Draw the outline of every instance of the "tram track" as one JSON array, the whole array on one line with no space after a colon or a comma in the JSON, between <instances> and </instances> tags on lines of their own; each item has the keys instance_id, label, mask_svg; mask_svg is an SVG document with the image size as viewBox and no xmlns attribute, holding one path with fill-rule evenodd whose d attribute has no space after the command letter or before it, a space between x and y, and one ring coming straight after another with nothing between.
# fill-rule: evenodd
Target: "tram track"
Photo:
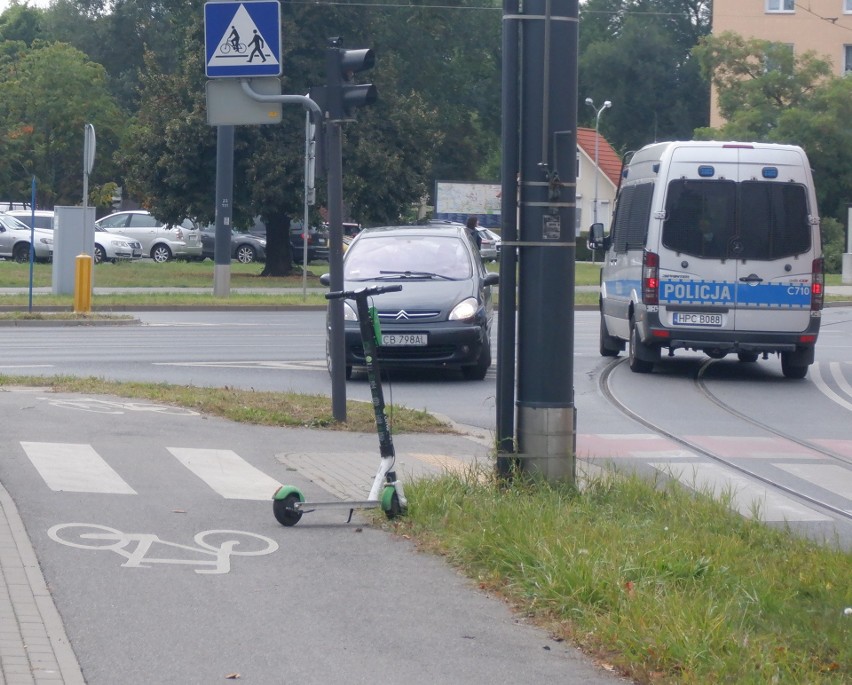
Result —
<instances>
[{"instance_id":1,"label":"tram track","mask_svg":"<svg viewBox=\"0 0 852 685\"><path fill-rule=\"evenodd\" d=\"M612 360L599 376L599 390L610 404L623 414L656 434L714 462L801 502L848 521L852 521L852 512L816 497L804 493L763 474L758 473L727 457L681 436L643 416L619 399L611 386L612 375L627 359ZM788 434L730 407L710 391L704 379L705 371L717 360L707 359L700 367L693 379L694 386L701 395L716 406L737 419L768 433L820 454L832 462L846 466L852 466L851 460L822 446Z\"/></svg>"}]
</instances>

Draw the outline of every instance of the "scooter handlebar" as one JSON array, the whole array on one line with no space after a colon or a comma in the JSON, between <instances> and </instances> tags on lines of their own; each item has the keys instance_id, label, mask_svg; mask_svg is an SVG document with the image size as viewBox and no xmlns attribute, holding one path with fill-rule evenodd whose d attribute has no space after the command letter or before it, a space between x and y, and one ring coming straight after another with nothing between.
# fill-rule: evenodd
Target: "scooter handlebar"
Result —
<instances>
[{"instance_id":1,"label":"scooter handlebar","mask_svg":"<svg viewBox=\"0 0 852 685\"><path fill-rule=\"evenodd\" d=\"M364 298L389 292L397 292L402 290L402 284L393 284L391 285L366 287L348 291L333 291L325 294L326 300L341 299L353 299L357 300L360 296Z\"/></svg>"}]
</instances>

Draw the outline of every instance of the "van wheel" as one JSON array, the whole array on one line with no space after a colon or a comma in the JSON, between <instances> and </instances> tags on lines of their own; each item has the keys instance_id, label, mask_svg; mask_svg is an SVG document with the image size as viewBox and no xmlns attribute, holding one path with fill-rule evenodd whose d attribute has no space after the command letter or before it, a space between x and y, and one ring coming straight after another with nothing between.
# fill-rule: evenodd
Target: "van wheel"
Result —
<instances>
[{"instance_id":1,"label":"van wheel","mask_svg":"<svg viewBox=\"0 0 852 685\"><path fill-rule=\"evenodd\" d=\"M787 378L794 379L802 379L807 375L808 365L797 364L793 363L791 353L782 353L781 356L782 374Z\"/></svg>"},{"instance_id":2,"label":"van wheel","mask_svg":"<svg viewBox=\"0 0 852 685\"><path fill-rule=\"evenodd\" d=\"M630 328L630 336L628 353L629 359L629 366L631 370L636 373L650 373L653 369L653 363L639 357L648 348L638 339L638 330L631 319Z\"/></svg>"},{"instance_id":3,"label":"van wheel","mask_svg":"<svg viewBox=\"0 0 852 685\"><path fill-rule=\"evenodd\" d=\"M603 314L602 313L600 318L599 341L599 351L601 356L608 357L617 357L624 347L623 342L614 337L609 335L605 323Z\"/></svg>"},{"instance_id":4,"label":"van wheel","mask_svg":"<svg viewBox=\"0 0 852 685\"><path fill-rule=\"evenodd\" d=\"M757 361L759 356L758 352L738 352L737 356L740 362L752 363Z\"/></svg>"}]
</instances>

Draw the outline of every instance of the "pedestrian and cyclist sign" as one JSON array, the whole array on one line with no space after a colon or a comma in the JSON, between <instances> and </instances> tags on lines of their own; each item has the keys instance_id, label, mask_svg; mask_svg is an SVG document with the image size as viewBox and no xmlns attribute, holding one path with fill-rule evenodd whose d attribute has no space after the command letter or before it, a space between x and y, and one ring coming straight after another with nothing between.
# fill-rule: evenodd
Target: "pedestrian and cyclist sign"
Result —
<instances>
[{"instance_id":1,"label":"pedestrian and cyclist sign","mask_svg":"<svg viewBox=\"0 0 852 685\"><path fill-rule=\"evenodd\" d=\"M240 77L279 76L281 72L281 55L280 4L278 0L250 0L245 2L207 2L204 7L205 13L205 53L206 75L210 77Z\"/></svg>"}]
</instances>

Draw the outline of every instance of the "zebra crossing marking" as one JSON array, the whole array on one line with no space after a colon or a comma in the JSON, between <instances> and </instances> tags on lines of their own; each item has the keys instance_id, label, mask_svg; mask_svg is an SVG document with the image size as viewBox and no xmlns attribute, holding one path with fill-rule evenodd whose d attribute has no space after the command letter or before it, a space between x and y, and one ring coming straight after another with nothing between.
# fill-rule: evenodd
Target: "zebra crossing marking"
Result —
<instances>
[{"instance_id":1,"label":"zebra crossing marking","mask_svg":"<svg viewBox=\"0 0 852 685\"><path fill-rule=\"evenodd\" d=\"M259 500L270 500L280 483L247 462L232 450L218 449L190 448L166 447L168 451L182 464L211 488L226 499Z\"/></svg>"},{"instance_id":2,"label":"zebra crossing marking","mask_svg":"<svg viewBox=\"0 0 852 685\"><path fill-rule=\"evenodd\" d=\"M731 507L746 518L756 518L765 522L804 521L811 522L832 520L831 517L821 514L781 494L770 490L761 484L753 482L743 475L717 464L697 462L689 464L674 464L670 462L653 462L649 465L665 474L673 477L686 486L698 492L706 492L715 498L729 496L731 500Z\"/></svg>"},{"instance_id":3,"label":"zebra crossing marking","mask_svg":"<svg viewBox=\"0 0 852 685\"><path fill-rule=\"evenodd\" d=\"M89 444L21 442L25 453L49 488L55 491L115 494L137 494L135 490L123 480Z\"/></svg>"}]
</instances>

